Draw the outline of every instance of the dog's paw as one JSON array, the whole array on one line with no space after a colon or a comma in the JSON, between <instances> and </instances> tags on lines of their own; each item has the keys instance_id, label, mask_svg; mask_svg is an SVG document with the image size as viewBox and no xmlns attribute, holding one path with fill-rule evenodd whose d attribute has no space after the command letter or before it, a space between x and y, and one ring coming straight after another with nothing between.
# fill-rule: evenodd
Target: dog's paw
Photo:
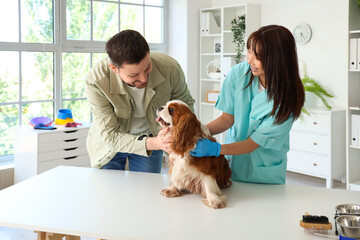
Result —
<instances>
[{"instance_id":1,"label":"dog's paw","mask_svg":"<svg viewBox=\"0 0 360 240\"><path fill-rule=\"evenodd\" d=\"M217 209L222 208L223 208L227 205L226 204L225 196L219 196L217 197L204 199L203 202L205 205L211 208Z\"/></svg>"},{"instance_id":2,"label":"dog's paw","mask_svg":"<svg viewBox=\"0 0 360 240\"><path fill-rule=\"evenodd\" d=\"M228 180L230 181L226 181L228 182L224 185L220 187L222 188L227 188L231 186L232 185L232 181Z\"/></svg>"},{"instance_id":3,"label":"dog's paw","mask_svg":"<svg viewBox=\"0 0 360 240\"><path fill-rule=\"evenodd\" d=\"M180 191L177 188L173 187L169 187L164 189L159 193L162 195L169 198L177 197L181 195Z\"/></svg>"}]
</instances>

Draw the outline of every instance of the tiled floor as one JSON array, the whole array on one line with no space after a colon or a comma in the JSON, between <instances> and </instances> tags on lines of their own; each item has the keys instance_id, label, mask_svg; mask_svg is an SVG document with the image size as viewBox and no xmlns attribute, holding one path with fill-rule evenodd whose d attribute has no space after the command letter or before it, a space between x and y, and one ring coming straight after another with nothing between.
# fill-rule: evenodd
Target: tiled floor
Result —
<instances>
[{"instance_id":1,"label":"tiled floor","mask_svg":"<svg viewBox=\"0 0 360 240\"><path fill-rule=\"evenodd\" d=\"M289 172L288 171L286 180L286 184L297 185L304 185L316 187L325 187L326 183L324 179L316 178L300 174ZM37 236L33 231L20 229L8 228L0 227L0 240L35 240ZM338 181L334 181L334 188L345 189L346 185ZM91 238L81 237L81 240L95 240L97 239ZM166 173L167 171L165 168L162 172L162 173Z\"/></svg>"}]
</instances>

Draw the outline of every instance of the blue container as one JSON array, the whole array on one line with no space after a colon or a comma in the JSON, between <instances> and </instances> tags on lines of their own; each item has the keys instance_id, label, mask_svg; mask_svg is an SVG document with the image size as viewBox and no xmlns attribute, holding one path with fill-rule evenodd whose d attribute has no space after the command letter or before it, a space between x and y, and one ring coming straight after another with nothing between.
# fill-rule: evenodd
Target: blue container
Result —
<instances>
[{"instance_id":1,"label":"blue container","mask_svg":"<svg viewBox=\"0 0 360 240\"><path fill-rule=\"evenodd\" d=\"M62 119L64 120L68 118L71 118L69 119L73 118L72 111L69 109L60 109L58 112L57 117L58 119Z\"/></svg>"},{"instance_id":2,"label":"blue container","mask_svg":"<svg viewBox=\"0 0 360 240\"><path fill-rule=\"evenodd\" d=\"M60 109L58 112L57 116L55 120L55 124L64 125L67 123L72 122L74 122L72 112L70 109Z\"/></svg>"}]
</instances>

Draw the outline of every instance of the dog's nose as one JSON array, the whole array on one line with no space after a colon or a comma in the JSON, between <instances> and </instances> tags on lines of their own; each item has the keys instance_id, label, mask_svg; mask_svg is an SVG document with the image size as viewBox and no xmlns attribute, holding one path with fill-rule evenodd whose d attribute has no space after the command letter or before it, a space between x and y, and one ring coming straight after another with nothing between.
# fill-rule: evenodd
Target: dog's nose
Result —
<instances>
[{"instance_id":1,"label":"dog's nose","mask_svg":"<svg viewBox=\"0 0 360 240\"><path fill-rule=\"evenodd\" d=\"M159 107L158 110L158 111L162 111L164 108L163 107Z\"/></svg>"}]
</instances>

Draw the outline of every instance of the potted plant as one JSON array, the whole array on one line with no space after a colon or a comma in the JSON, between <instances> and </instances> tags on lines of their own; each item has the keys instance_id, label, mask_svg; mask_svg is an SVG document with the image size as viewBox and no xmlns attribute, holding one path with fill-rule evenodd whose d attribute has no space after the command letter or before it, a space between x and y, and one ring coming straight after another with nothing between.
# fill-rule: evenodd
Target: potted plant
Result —
<instances>
[{"instance_id":1,"label":"potted plant","mask_svg":"<svg viewBox=\"0 0 360 240\"><path fill-rule=\"evenodd\" d=\"M235 44L236 56L236 63L238 63L241 61L242 53L244 52L245 44L245 27L246 29L245 22L245 15L241 15L243 16L238 16L234 18L231 22L231 30L233 34L233 43Z\"/></svg>"},{"instance_id":2,"label":"potted plant","mask_svg":"<svg viewBox=\"0 0 360 240\"><path fill-rule=\"evenodd\" d=\"M306 69L304 72L304 76L301 80L303 84L305 92L306 93L307 92L315 94L322 102L329 111L330 109L331 111L332 107L328 102L326 98L333 98L333 95L329 94L321 85L312 78L310 78L307 74ZM310 114L304 106L302 109L302 112L308 115L310 115Z\"/></svg>"}]
</instances>

